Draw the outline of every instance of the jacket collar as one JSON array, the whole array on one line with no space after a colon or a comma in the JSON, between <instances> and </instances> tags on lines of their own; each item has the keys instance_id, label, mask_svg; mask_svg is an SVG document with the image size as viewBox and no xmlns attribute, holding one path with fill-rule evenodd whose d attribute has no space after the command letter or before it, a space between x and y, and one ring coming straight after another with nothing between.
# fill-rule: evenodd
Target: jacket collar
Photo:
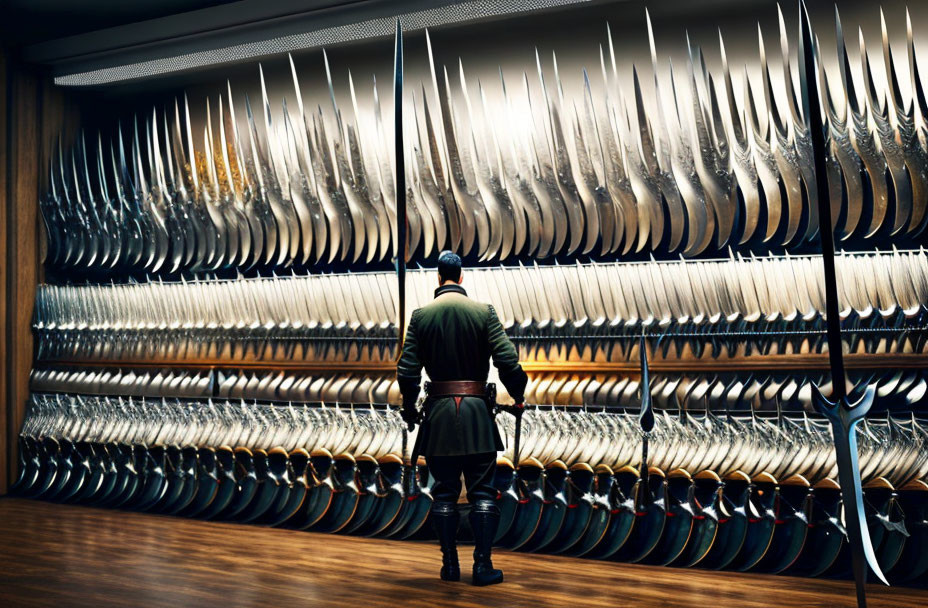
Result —
<instances>
[{"instance_id":1,"label":"jacket collar","mask_svg":"<svg viewBox=\"0 0 928 608\"><path fill-rule=\"evenodd\" d=\"M457 293L466 296L467 294L465 289L459 285L455 284L448 285L442 286L435 290L434 295L435 298L447 293Z\"/></svg>"}]
</instances>

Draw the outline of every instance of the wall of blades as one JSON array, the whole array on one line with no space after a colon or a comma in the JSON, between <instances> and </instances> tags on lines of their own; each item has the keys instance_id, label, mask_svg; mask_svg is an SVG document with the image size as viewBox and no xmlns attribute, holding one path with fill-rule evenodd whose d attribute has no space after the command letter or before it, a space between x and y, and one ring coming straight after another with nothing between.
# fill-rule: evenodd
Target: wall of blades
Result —
<instances>
[{"instance_id":1,"label":"wall of blades","mask_svg":"<svg viewBox=\"0 0 928 608\"><path fill-rule=\"evenodd\" d=\"M830 388L809 112L821 112L826 124L829 197L834 214L843 341L852 395L875 385L878 405L857 430L867 518L880 565L894 582L918 581L928 569L928 450L925 432L928 350L928 144L920 8L891 4L878 28L879 11L846 2L847 32L836 13L816 13L818 74L825 97L803 111L796 65L795 15L777 10L694 17L692 38L669 8L631 18L609 3L528 19L533 28L505 22L483 32L452 28L407 33L407 84L403 99L408 243L397 243L392 110L385 46L313 50L180 80L86 92L87 129L54 145L40 204L46 237L46 282L37 288L32 328L36 345L28 417L20 435L17 492L44 499L296 528L402 538L427 538L431 480L424 460L404 468L413 441L397 418L394 372L401 298L407 315L432 298L436 252L452 248L466 260L465 286L471 296L494 305L530 376L521 461L512 464L513 419L499 416L507 441L495 476L504 516L497 542L509 548L656 564L842 577L850 563L830 427L811 408L812 384ZM642 432L637 417L645 393L657 411L648 469L641 467ZM403 294L391 269L399 251L411 262ZM650 361L649 382L641 377L642 354Z\"/></svg>"},{"instance_id":2,"label":"wall of blades","mask_svg":"<svg viewBox=\"0 0 928 608\"><path fill-rule=\"evenodd\" d=\"M625 58L630 42L616 46L604 8L598 51L560 63L556 52L500 57L500 71L493 81L471 75L460 58L436 57L428 32L421 57L409 59L423 71L406 90L404 131L409 215L408 257L425 260L447 247L476 261L581 256L612 259L625 256L691 257L736 248L759 253L814 248L818 228L809 136L797 85L795 35L773 6L757 27L758 43L752 51L740 44L735 66L730 66L723 36L705 48L687 39L682 63L668 63L669 52L656 46L650 19L640 23L650 47L650 63L631 66ZM42 206L50 243L49 267L107 274L195 272L385 262L395 255L395 194L389 95L373 82L333 73L327 55L288 63L269 84L261 67L239 86L255 96L237 94L227 80L192 101L184 94L100 127L106 134L84 133L53 158ZM882 52L868 52L864 35L839 29L834 48L820 48L821 109L826 122L830 195L838 241L857 249L923 243L928 195L926 105L920 72L925 60L915 41L910 13L894 11L896 22L881 21Z\"/></svg>"}]
</instances>

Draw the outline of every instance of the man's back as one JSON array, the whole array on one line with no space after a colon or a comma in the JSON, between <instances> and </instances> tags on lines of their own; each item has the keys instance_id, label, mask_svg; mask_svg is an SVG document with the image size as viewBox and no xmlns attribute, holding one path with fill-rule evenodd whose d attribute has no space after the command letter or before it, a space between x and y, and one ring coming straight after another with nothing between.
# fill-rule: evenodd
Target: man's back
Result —
<instances>
[{"instance_id":1,"label":"man's back","mask_svg":"<svg viewBox=\"0 0 928 608\"><path fill-rule=\"evenodd\" d=\"M488 375L490 358L495 345L491 340L499 341L505 335L492 307L474 301L456 290L443 293L431 303L416 311L411 322L415 327L415 338L417 342L419 360L432 381L463 380L485 381ZM504 363L518 364L514 349Z\"/></svg>"},{"instance_id":2,"label":"man's back","mask_svg":"<svg viewBox=\"0 0 928 608\"><path fill-rule=\"evenodd\" d=\"M424 366L431 382L464 381L486 382L491 357L498 370L500 379L510 393L520 399L527 379L518 361L518 354L505 332L492 306L475 302L467 297L465 290L458 285L445 285L436 290L434 302L414 311L408 328L402 356L397 368L397 375L405 402L418 393L421 371ZM501 440L483 398L469 397L462 400L430 399L426 409L428 432L424 433L421 446L427 455L458 455L496 451L502 449Z\"/></svg>"}]
</instances>

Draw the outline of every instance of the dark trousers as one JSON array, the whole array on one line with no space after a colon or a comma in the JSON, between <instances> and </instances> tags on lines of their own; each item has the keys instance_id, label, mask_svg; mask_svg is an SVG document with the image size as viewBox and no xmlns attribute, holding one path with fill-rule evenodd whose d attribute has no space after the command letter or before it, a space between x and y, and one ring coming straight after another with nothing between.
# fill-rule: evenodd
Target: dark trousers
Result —
<instances>
[{"instance_id":1,"label":"dark trousers","mask_svg":"<svg viewBox=\"0 0 928 608\"><path fill-rule=\"evenodd\" d=\"M432 491L433 501L438 502L449 502L456 503L462 488L461 476L463 475L467 490L467 498L471 504L479 500L496 500L498 492L492 484L496 461L496 452L458 456L433 456L428 459L429 470L436 481Z\"/></svg>"}]
</instances>

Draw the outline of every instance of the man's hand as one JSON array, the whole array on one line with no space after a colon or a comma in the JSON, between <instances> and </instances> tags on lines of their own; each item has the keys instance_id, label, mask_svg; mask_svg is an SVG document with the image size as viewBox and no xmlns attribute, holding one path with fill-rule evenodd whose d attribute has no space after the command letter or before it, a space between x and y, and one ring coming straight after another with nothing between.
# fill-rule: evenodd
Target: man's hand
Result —
<instances>
[{"instance_id":1,"label":"man's hand","mask_svg":"<svg viewBox=\"0 0 928 608\"><path fill-rule=\"evenodd\" d=\"M406 424L409 431L412 432L420 421L420 417L419 413L414 406L409 407L405 405L401 411L401 417Z\"/></svg>"}]
</instances>

